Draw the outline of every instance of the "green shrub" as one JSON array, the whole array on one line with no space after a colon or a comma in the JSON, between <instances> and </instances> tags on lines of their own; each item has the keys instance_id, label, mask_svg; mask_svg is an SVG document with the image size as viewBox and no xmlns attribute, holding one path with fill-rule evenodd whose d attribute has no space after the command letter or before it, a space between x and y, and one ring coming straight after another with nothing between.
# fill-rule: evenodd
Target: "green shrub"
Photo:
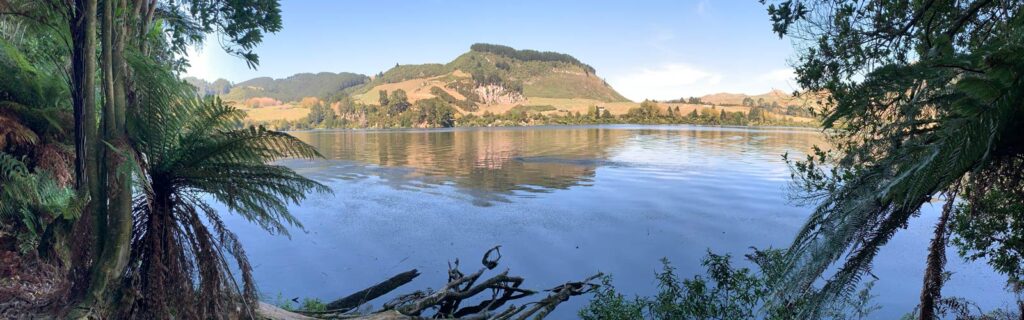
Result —
<instances>
[{"instance_id":1,"label":"green shrub","mask_svg":"<svg viewBox=\"0 0 1024 320\"><path fill-rule=\"evenodd\" d=\"M578 315L583 319L775 319L790 319L786 310L800 301L784 306L773 305L770 300L774 281L781 267L781 251L775 250L756 251L747 257L758 266L759 271L734 267L730 255L719 255L709 251L702 262L706 273L681 280L676 274L676 270L667 259L662 259L663 269L655 275L658 282L658 293L651 297L638 297L628 299L616 291L609 276L603 279L603 284L590 302ZM872 302L874 297L870 292L873 286L873 281L866 283L861 291L844 301L835 302L826 313L828 319L863 319L880 308Z\"/></svg>"}]
</instances>

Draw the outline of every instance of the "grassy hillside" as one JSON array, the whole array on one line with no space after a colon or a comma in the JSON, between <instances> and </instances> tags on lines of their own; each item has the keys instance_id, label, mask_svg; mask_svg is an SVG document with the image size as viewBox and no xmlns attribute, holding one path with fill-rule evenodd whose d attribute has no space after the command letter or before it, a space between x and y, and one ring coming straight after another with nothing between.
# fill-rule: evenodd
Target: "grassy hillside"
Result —
<instances>
[{"instance_id":1,"label":"grassy hillside","mask_svg":"<svg viewBox=\"0 0 1024 320\"><path fill-rule=\"evenodd\" d=\"M816 95L805 93L795 96L791 93L786 92L779 90L773 90L767 93L756 95L751 95L731 93L720 93L703 96L699 99L701 103L722 106L729 106L749 108L758 108L774 114L804 118L813 118L810 109L818 105L820 97Z\"/></svg>"},{"instance_id":2,"label":"grassy hillside","mask_svg":"<svg viewBox=\"0 0 1024 320\"><path fill-rule=\"evenodd\" d=\"M718 105L735 105L737 106L744 105L743 101L749 97L755 103L761 101L768 104L777 103L781 105L802 104L805 100L793 96L791 92L787 92L779 90L773 90L767 93L756 95L752 95L733 93L719 93L708 95L701 97L702 102Z\"/></svg>"},{"instance_id":3,"label":"grassy hillside","mask_svg":"<svg viewBox=\"0 0 1024 320\"><path fill-rule=\"evenodd\" d=\"M445 64L399 65L379 75L367 84L349 90L357 100L370 104L376 101L379 91L401 89L409 93L411 101L438 97L430 93L432 87L440 87L453 96L461 96L474 103L489 105L502 104L488 101L486 94L482 97L472 94L472 90L487 86L502 89L505 95L521 95L523 99L515 98L507 99L517 103L536 98L587 99L605 102L625 102L629 101L596 75L593 68L566 54L528 50L517 50L509 47L485 44L474 44L470 51Z\"/></svg>"},{"instance_id":4,"label":"grassy hillside","mask_svg":"<svg viewBox=\"0 0 1024 320\"><path fill-rule=\"evenodd\" d=\"M305 97L325 98L347 88L363 84L369 81L368 77L364 75L344 72L340 73L321 72L316 74L308 73L301 73L282 79L275 79L267 77L256 78L235 84L228 93L220 95L224 100L240 102L255 98L270 98L284 102L298 101Z\"/></svg>"},{"instance_id":5,"label":"grassy hillside","mask_svg":"<svg viewBox=\"0 0 1024 320\"><path fill-rule=\"evenodd\" d=\"M444 64L400 65L371 77L348 73L299 74L285 79L259 78L232 85L229 92L221 95L224 99L236 102L249 113L249 122L270 124L276 128L411 127L605 123L685 123L747 125L805 125L815 122L806 111L805 104L784 92L776 91L761 95L718 94L672 102L631 102L597 76L594 68L567 54L515 49L500 45L474 44L469 51ZM222 90L204 82L198 84L216 90Z\"/></svg>"}]
</instances>

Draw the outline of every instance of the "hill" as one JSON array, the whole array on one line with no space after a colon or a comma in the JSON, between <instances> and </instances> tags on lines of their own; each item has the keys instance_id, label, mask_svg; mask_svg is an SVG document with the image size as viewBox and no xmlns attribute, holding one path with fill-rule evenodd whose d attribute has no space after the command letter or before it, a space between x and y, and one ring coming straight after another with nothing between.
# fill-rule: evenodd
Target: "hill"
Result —
<instances>
[{"instance_id":1,"label":"hill","mask_svg":"<svg viewBox=\"0 0 1024 320\"><path fill-rule=\"evenodd\" d=\"M738 93L719 93L707 95L700 97L702 102L718 105L733 106L738 106L749 105L752 101L755 105L759 102L768 104L777 103L784 106L786 105L803 103L803 100L793 96L792 93L774 89L767 93L756 95L750 95ZM747 103L743 103L746 99Z\"/></svg>"},{"instance_id":2,"label":"hill","mask_svg":"<svg viewBox=\"0 0 1024 320\"><path fill-rule=\"evenodd\" d=\"M629 101L596 75L596 69L567 54L529 50L518 50L505 46L489 44L473 44L468 52L445 64L400 65L380 74L367 84L350 90L356 100L368 104L377 103L380 90L391 91L400 89L408 93L411 103L421 99L440 98L449 100L453 97L467 105L472 104L481 105L482 112L492 106L498 109L509 108L518 104L529 104L536 99L577 99L592 100L599 103L617 103Z\"/></svg>"},{"instance_id":3,"label":"hill","mask_svg":"<svg viewBox=\"0 0 1024 320\"><path fill-rule=\"evenodd\" d=\"M196 88L198 93L204 96L227 94L232 89L232 85L227 79L218 79L212 82L212 83L205 80L194 77L186 77L182 79Z\"/></svg>"},{"instance_id":4,"label":"hill","mask_svg":"<svg viewBox=\"0 0 1024 320\"><path fill-rule=\"evenodd\" d=\"M702 97L661 102L647 101L640 103L628 100L598 76L596 69L568 54L531 50L519 50L505 46L489 44L473 44L468 51L446 63L399 65L372 77L351 73L301 73L282 79L261 77L234 84L221 80L210 83L197 79L187 79L204 94L217 94L225 100L234 102L248 112L249 122L270 124L280 128L386 127L423 127L465 125L499 125L609 123L665 123L802 125L814 122L804 103L784 92L774 91L760 95L721 93Z\"/></svg>"},{"instance_id":5,"label":"hill","mask_svg":"<svg viewBox=\"0 0 1024 320\"><path fill-rule=\"evenodd\" d=\"M307 97L325 98L347 88L363 84L369 81L369 77L359 74L343 72L341 73L321 72L316 74L310 73L299 73L283 79L276 79L268 77L255 78L235 84L230 88L229 92L220 94L224 100L241 102L256 98L268 98L284 102L295 102Z\"/></svg>"}]
</instances>

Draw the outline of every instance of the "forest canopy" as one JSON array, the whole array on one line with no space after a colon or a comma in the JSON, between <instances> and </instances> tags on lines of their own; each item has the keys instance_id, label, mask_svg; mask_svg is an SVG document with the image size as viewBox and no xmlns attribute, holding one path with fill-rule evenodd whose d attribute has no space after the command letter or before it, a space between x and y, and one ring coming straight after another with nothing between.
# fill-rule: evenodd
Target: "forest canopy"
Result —
<instances>
[{"instance_id":1,"label":"forest canopy","mask_svg":"<svg viewBox=\"0 0 1024 320\"><path fill-rule=\"evenodd\" d=\"M596 72L594 68L581 62L573 56L567 54L554 52L530 50L517 50L507 46L493 44L477 43L470 46L472 51L491 53L523 61L535 61L558 62L563 62L582 67L592 75Z\"/></svg>"}]
</instances>

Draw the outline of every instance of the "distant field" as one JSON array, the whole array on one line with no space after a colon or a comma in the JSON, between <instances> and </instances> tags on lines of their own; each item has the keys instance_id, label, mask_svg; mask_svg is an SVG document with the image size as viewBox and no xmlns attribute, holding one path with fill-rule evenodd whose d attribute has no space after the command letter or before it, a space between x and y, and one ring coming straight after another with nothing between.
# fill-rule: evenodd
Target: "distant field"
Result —
<instances>
[{"instance_id":1,"label":"distant field","mask_svg":"<svg viewBox=\"0 0 1024 320\"><path fill-rule=\"evenodd\" d=\"M248 119L255 121L288 120L295 120L303 118L307 116L309 112L309 109L289 104L272 106L257 108L240 108L248 113Z\"/></svg>"}]
</instances>

